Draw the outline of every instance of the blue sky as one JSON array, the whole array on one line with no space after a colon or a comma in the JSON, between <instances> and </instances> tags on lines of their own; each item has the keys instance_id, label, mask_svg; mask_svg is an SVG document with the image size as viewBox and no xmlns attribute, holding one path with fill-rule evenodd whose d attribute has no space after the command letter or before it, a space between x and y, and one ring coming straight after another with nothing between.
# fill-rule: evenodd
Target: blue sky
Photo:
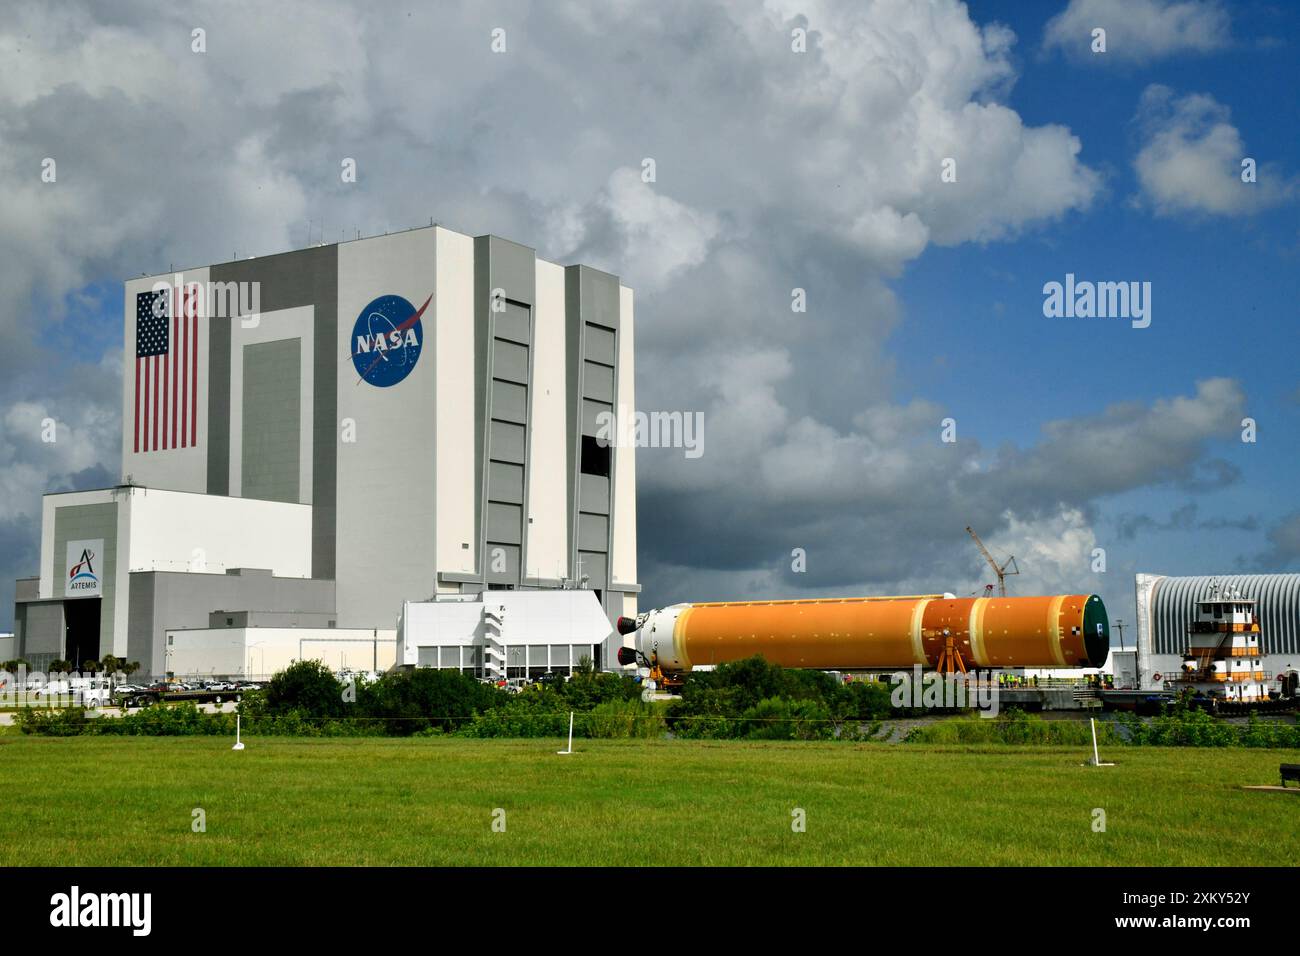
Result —
<instances>
[{"instance_id":1,"label":"blue sky","mask_svg":"<svg viewBox=\"0 0 1300 956\"><path fill-rule=\"evenodd\" d=\"M1251 156L1296 176L1300 62L1295 44L1269 41L1300 33L1300 6L1246 3L1232 8L1234 41L1226 49L1113 67L1040 50L1044 26L1057 9L1049 4L971 2L974 19L1003 21L1016 31L1019 77L1006 102L1029 123L1064 123L1082 140L1082 160L1105 173L1104 193L1091 210L1071 213L1052 226L1011 242L927 249L896 285L909 317L892 339L900 365L917 372L917 385L930 397L961 409L973 432L986 442L1032 443L1044 422L1122 401L1148 401L1189 390L1194 379L1228 375L1244 384L1250 414L1260 425L1257 445L1221 439L1213 451L1242 470L1238 484L1198 495L1161 487L1122 494L1098 503L1103 517L1168 512L1195 501L1200 519L1257 516L1266 521L1296 509L1300 450L1300 368L1297 364L1297 305L1300 301L1300 230L1294 201L1243 219L1200 214L1156 215L1132 201L1141 192L1132 161L1143 140L1134 119L1143 90L1155 82L1181 93L1208 93L1228 108ZM1248 568L1259 532L1154 532L1117 545L1124 559L1146 570L1193 573ZM1135 331L1124 321L1043 318L1041 285L1072 271L1078 279L1152 281L1155 314L1150 328ZM1039 372L1046 357L1060 377Z\"/></svg>"}]
</instances>

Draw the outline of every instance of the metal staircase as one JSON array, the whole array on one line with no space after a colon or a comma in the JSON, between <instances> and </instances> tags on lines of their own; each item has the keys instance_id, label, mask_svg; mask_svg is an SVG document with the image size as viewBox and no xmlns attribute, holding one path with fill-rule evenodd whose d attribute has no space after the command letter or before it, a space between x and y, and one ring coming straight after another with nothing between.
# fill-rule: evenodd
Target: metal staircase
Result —
<instances>
[{"instance_id":1,"label":"metal staircase","mask_svg":"<svg viewBox=\"0 0 1300 956\"><path fill-rule=\"evenodd\" d=\"M495 680L506 678L507 666L504 642L505 605L485 603L483 611L484 636L483 663L485 677Z\"/></svg>"}]
</instances>

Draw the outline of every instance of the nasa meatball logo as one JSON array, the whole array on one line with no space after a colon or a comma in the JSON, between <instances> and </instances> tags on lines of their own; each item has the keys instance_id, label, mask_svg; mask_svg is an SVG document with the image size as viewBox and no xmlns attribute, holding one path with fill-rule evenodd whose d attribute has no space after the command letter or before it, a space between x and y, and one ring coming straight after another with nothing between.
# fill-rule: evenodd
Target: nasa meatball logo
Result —
<instances>
[{"instance_id":1,"label":"nasa meatball logo","mask_svg":"<svg viewBox=\"0 0 1300 956\"><path fill-rule=\"evenodd\" d=\"M362 309L355 322L351 340L353 364L359 376L358 385L362 380L376 387L387 388L400 383L411 373L419 358L423 342L421 318L432 298L432 293L417 310L406 298L395 295L383 295L373 300Z\"/></svg>"}]
</instances>

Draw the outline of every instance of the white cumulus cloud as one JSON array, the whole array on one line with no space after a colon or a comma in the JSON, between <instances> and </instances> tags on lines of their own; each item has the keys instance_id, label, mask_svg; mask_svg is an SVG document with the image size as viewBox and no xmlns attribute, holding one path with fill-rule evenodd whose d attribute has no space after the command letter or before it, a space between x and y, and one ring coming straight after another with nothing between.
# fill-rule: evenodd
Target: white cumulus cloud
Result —
<instances>
[{"instance_id":1,"label":"white cumulus cloud","mask_svg":"<svg viewBox=\"0 0 1300 956\"><path fill-rule=\"evenodd\" d=\"M1073 56L1092 57L1100 64L1110 58L1132 62L1148 61L1186 52L1204 53L1225 47L1231 42L1230 16L1217 0L1071 0L1066 9L1052 18L1045 26L1044 49L1060 49ZM1106 31L1106 49L1104 54L1092 53L1093 30L1098 28Z\"/></svg>"}]
</instances>

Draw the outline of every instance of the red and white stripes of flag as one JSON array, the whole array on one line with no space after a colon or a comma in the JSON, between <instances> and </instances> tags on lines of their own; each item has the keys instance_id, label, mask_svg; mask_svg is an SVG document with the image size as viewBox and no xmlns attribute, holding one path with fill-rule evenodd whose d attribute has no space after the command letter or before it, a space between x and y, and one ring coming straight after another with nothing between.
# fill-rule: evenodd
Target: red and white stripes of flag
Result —
<instances>
[{"instance_id":1,"label":"red and white stripes of flag","mask_svg":"<svg viewBox=\"0 0 1300 956\"><path fill-rule=\"evenodd\" d=\"M201 309L201 286L195 282L140 294L137 298L135 398L134 409L134 449L136 453L162 451L197 445L199 313Z\"/></svg>"}]
</instances>

